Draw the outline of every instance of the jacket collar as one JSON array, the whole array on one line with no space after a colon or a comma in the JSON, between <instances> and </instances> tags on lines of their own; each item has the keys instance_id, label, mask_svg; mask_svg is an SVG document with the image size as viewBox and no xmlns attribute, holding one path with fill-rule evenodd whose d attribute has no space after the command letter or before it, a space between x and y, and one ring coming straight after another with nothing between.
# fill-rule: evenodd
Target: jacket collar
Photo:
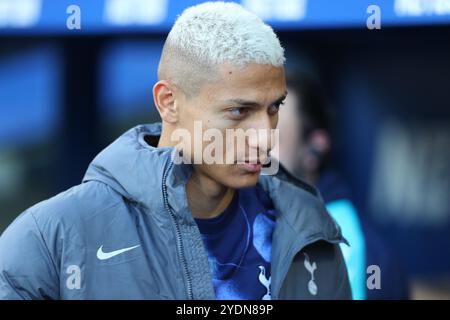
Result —
<instances>
[{"instance_id":1,"label":"jacket collar","mask_svg":"<svg viewBox=\"0 0 450 320\"><path fill-rule=\"evenodd\" d=\"M96 180L105 183L130 201L138 203L148 208L153 212L163 212L163 175L167 174L166 184L169 203L177 215L188 224L195 224L189 209L185 191L185 186L192 171L192 166L187 164L173 164L173 159L175 148L169 147L155 148L161 132L161 123L146 125L139 125L129 130L96 156L90 165L82 181ZM260 176L259 183L270 197L279 215L277 222L289 231L297 241L301 240L306 242L310 239L318 237L331 241L342 239L340 228L328 214L321 200L318 192L312 187L292 176L280 165L278 173L272 176Z\"/></svg>"}]
</instances>

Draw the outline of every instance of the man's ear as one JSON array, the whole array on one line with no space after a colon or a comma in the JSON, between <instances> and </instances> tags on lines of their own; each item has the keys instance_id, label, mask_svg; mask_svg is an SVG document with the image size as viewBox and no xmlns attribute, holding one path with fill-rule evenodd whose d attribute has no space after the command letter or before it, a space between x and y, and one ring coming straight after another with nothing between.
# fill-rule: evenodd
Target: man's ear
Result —
<instances>
[{"instance_id":1,"label":"man's ear","mask_svg":"<svg viewBox=\"0 0 450 320\"><path fill-rule=\"evenodd\" d=\"M175 88L173 84L166 80L159 80L153 87L153 96L155 105L159 113L162 120L166 122L174 124L178 121L178 112L177 107L175 101Z\"/></svg>"}]
</instances>

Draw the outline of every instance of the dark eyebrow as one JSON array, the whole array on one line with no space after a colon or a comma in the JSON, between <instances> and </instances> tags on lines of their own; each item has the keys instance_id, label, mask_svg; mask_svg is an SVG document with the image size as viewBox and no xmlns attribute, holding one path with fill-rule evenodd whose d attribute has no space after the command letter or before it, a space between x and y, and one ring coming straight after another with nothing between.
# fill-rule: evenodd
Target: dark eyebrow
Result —
<instances>
[{"instance_id":1,"label":"dark eyebrow","mask_svg":"<svg viewBox=\"0 0 450 320\"><path fill-rule=\"evenodd\" d=\"M239 99L231 99L224 101L227 103L231 103L236 104L241 106L252 107L258 107L259 105L259 103L258 102L237 98ZM285 99L287 95L287 90L284 95L280 97L271 103L270 105L272 105L280 103Z\"/></svg>"},{"instance_id":2,"label":"dark eyebrow","mask_svg":"<svg viewBox=\"0 0 450 320\"><path fill-rule=\"evenodd\" d=\"M282 102L286 99L287 95L287 90L284 95L279 98L272 103L271 104L271 105L283 103Z\"/></svg>"}]
</instances>

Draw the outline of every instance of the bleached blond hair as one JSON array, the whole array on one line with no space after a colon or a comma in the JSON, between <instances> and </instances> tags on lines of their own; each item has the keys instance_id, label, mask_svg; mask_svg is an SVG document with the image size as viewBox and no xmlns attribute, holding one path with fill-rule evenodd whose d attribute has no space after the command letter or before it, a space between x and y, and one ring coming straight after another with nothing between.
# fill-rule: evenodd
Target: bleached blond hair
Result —
<instances>
[{"instance_id":1,"label":"bleached blond hair","mask_svg":"<svg viewBox=\"0 0 450 320\"><path fill-rule=\"evenodd\" d=\"M158 79L171 80L187 94L192 94L206 81L210 81L217 76L217 68L220 64L228 63L234 66L241 67L251 63L271 65L277 67L283 66L285 61L284 50L272 28L263 22L259 17L245 9L239 4L228 2L206 2L188 8L179 16L168 35L164 45L158 69Z\"/></svg>"}]
</instances>

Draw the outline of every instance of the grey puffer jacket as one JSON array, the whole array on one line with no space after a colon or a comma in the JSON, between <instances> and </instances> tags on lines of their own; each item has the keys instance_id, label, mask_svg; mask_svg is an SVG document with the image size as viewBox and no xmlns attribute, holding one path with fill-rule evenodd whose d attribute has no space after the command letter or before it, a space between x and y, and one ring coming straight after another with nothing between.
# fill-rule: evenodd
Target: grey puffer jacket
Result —
<instances>
[{"instance_id":1,"label":"grey puffer jacket","mask_svg":"<svg viewBox=\"0 0 450 320\"><path fill-rule=\"evenodd\" d=\"M199 231L188 206L184 187L192 168L188 165L177 165L172 162L171 147L155 148L147 142L157 140L161 130L161 123L137 126L125 133L98 155L90 165L81 184L36 205L23 212L0 237L0 299L215 299L214 289L205 248ZM271 270L271 299L351 299L351 293L345 264L338 243L345 242L337 225L327 212L316 190L292 177L283 168L274 176L261 176L259 183L271 198L278 215L273 236Z\"/></svg>"}]
</instances>

